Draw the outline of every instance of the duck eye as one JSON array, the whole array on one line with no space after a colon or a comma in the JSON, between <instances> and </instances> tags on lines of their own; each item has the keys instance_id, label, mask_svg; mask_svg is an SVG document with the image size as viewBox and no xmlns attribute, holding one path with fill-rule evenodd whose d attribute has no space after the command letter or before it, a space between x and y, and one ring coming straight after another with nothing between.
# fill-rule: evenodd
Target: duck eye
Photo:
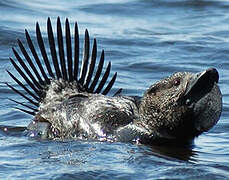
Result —
<instances>
[{"instance_id":1,"label":"duck eye","mask_svg":"<svg viewBox=\"0 0 229 180\"><path fill-rule=\"evenodd\" d=\"M175 81L174 79L174 84L175 86L179 86L180 84L180 79L176 79Z\"/></svg>"}]
</instances>

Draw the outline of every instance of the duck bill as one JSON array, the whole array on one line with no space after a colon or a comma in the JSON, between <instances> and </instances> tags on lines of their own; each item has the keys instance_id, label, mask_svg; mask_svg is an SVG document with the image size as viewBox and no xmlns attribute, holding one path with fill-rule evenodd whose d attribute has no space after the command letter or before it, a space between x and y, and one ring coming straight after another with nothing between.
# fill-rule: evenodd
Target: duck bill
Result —
<instances>
[{"instance_id":1,"label":"duck bill","mask_svg":"<svg viewBox=\"0 0 229 180\"><path fill-rule=\"evenodd\" d=\"M219 75L216 69L212 68L211 68L201 73L195 74L188 84L184 95L184 99L187 106L191 111L192 112L192 116L194 128L196 132L196 136L197 136L202 133L202 132L207 131L215 125L218 121L221 114L222 108L222 96L219 88L217 84L219 80Z\"/></svg>"},{"instance_id":2,"label":"duck bill","mask_svg":"<svg viewBox=\"0 0 229 180\"><path fill-rule=\"evenodd\" d=\"M211 91L216 82L217 84L219 80L219 75L217 70L215 68L211 68L201 73L196 74L195 76L190 82L187 87L186 91L184 95L184 97L188 97L199 96L202 94L206 94Z\"/></svg>"}]
</instances>

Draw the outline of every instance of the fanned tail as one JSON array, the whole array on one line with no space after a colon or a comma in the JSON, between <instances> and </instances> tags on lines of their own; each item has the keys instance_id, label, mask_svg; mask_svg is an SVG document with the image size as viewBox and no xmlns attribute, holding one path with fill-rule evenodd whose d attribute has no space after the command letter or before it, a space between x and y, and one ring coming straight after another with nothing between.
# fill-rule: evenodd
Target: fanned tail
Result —
<instances>
[{"instance_id":1,"label":"fanned tail","mask_svg":"<svg viewBox=\"0 0 229 180\"><path fill-rule=\"evenodd\" d=\"M110 73L111 63L109 62L102 76L102 72L104 65L104 51L102 51L96 72L95 67L97 55L97 46L96 39L94 39L91 56L90 55L90 40L88 30L86 28L85 32L84 47L82 63L79 69L79 36L77 23L75 23L74 36L74 47L72 47L72 41L69 22L67 18L65 22L65 42L64 39L60 18L58 16L57 21L57 46L56 44L50 18L48 18L47 23L48 40L53 66L51 66L49 58L41 32L39 24L36 22L36 36L38 45L41 53L41 57L39 57L31 38L27 30L25 32L26 40L31 53L28 52L20 40L18 40L18 44L23 57L13 48L13 52L18 62L10 58L11 63L26 83L28 85L24 85L17 77L7 70L8 73L12 78L21 88L25 90L26 94L23 93L8 83L5 84L35 107L10 99L12 101L30 110L26 110L21 108L16 108L28 114L34 115L38 110L39 103L42 99L44 88L51 83L51 79L57 79L61 78L64 80L69 82L76 81L79 87L78 87L80 91L85 91L89 93L99 93L106 95L113 86L117 76L117 72L108 80ZM118 90L116 94L122 90ZM22 60L25 59L27 63Z\"/></svg>"}]
</instances>

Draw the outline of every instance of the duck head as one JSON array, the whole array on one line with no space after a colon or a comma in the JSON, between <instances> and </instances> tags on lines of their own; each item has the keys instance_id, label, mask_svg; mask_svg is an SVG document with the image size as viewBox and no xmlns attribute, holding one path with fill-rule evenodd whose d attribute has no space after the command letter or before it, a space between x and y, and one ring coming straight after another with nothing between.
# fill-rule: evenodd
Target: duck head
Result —
<instances>
[{"instance_id":1,"label":"duck head","mask_svg":"<svg viewBox=\"0 0 229 180\"><path fill-rule=\"evenodd\" d=\"M217 84L219 79L219 75L216 69L211 68L196 74L185 72L178 72L167 78L159 81L150 87L145 93L141 101L139 109L140 118L139 122L140 126L147 130L148 133L159 138L181 140L190 140L213 127L219 119L222 109L222 96L219 88Z\"/></svg>"}]
</instances>

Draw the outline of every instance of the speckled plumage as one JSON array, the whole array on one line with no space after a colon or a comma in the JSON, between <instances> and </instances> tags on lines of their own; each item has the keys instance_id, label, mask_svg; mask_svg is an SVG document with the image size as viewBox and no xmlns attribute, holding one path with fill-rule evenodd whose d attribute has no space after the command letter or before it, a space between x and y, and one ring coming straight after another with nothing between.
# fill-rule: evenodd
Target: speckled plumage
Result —
<instances>
[{"instance_id":1,"label":"speckled plumage","mask_svg":"<svg viewBox=\"0 0 229 180\"><path fill-rule=\"evenodd\" d=\"M162 140L178 142L190 141L203 132L208 130L217 123L222 111L222 96L217 84L219 77L217 70L212 68L200 73L179 72L155 83L144 93L143 97L131 97L120 95L121 90L117 91L114 96L106 96L115 82L116 74L108 81L111 66L110 62L108 65L103 76L101 74L104 62L104 51L102 51L98 67L96 72L94 72L97 54L96 39L94 41L91 58L89 61L89 36L87 30L85 32L85 38L83 58L80 73L78 76L79 52L79 39L77 24L75 26L75 38L74 51L75 57L73 61L72 54L71 39L68 20L66 20L66 33L67 61L64 56L62 31L59 17L57 20L57 32L59 59L57 57L50 18L48 21L48 33L49 43L53 61L53 68L45 57L46 51L42 45L43 40L40 34L39 26L37 23L37 36L39 47L43 53L44 62L48 73L45 72L41 62L37 56L30 37L26 31L27 42L39 68L41 73L39 74L21 42L19 40L19 46L27 62L32 69L34 74L31 74L22 59L14 49L15 56L21 66L20 68L12 58L11 61L14 67L33 90L29 89L18 80L12 73L8 72L9 74L29 95L25 95L16 89L12 85L7 84L10 88L37 107L35 108L17 101L17 103L32 110L30 111L19 108L21 110L35 116L27 128L30 136L38 135L44 138L70 138L93 139L111 141L123 141L127 142L136 141L143 143L151 143Z\"/></svg>"}]
</instances>

